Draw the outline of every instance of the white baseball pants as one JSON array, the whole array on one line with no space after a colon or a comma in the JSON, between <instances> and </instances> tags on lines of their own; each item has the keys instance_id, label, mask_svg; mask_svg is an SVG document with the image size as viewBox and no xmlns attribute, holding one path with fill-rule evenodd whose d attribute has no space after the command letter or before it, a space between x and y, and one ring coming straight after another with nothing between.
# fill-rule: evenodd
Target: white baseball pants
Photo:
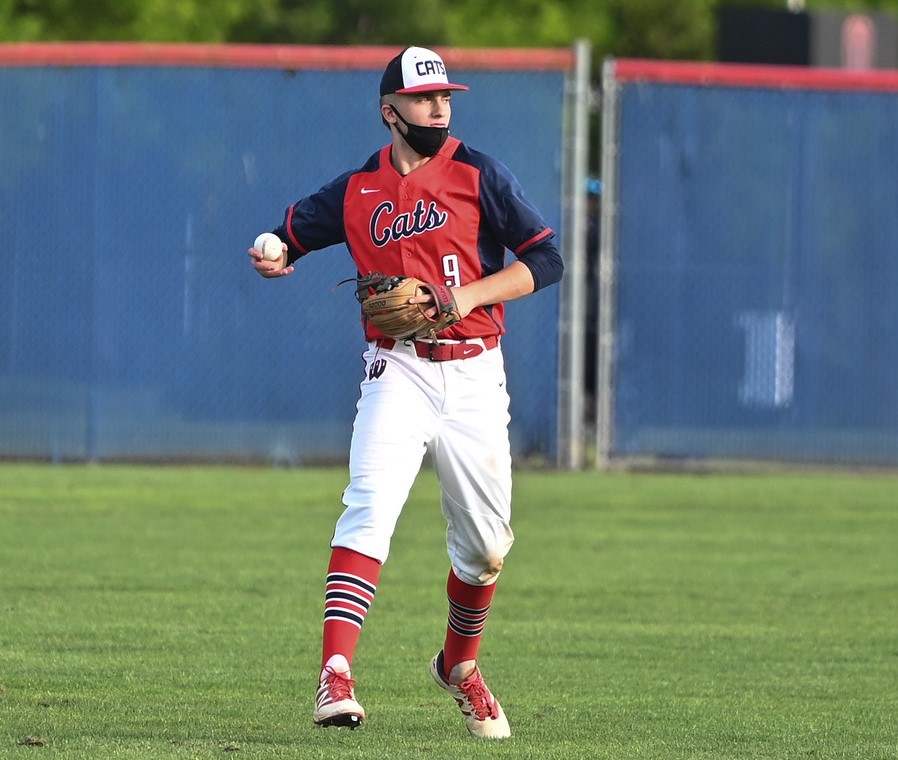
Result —
<instances>
[{"instance_id":1,"label":"white baseball pants","mask_svg":"<svg viewBox=\"0 0 898 760\"><path fill-rule=\"evenodd\" d=\"M348 548L383 562L388 558L392 534L427 451L430 455L441 486L442 511L447 523L447 549L454 571L463 581L478 586L494 582L514 539L510 524L511 498L511 460L508 434L509 404L501 346L471 358L436 363L416 356L413 346L398 342L391 351L370 344L364 355L365 371L353 431L350 455L350 482L342 497L346 508L337 523L332 545Z\"/></svg>"}]
</instances>

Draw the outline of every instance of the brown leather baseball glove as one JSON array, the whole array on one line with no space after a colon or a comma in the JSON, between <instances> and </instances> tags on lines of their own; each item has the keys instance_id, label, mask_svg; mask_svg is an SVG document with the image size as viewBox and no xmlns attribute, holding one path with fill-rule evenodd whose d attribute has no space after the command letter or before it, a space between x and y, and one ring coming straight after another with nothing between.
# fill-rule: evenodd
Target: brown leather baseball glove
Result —
<instances>
[{"instance_id":1,"label":"brown leather baseball glove","mask_svg":"<svg viewBox=\"0 0 898 760\"><path fill-rule=\"evenodd\" d=\"M378 272L373 272L357 279L356 296L361 304L363 313L367 321L387 336L397 339L434 338L436 334L461 320L452 291L447 286L424 282L416 278L401 276L388 276ZM409 303L409 299L426 294L432 296L434 303ZM436 306L436 313L432 316L426 314Z\"/></svg>"}]
</instances>

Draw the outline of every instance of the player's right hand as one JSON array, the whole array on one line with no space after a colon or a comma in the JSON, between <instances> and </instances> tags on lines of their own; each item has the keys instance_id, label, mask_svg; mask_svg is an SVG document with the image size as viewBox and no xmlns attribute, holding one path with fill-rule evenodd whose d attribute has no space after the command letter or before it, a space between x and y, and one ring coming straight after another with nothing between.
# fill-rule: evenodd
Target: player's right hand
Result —
<instances>
[{"instance_id":1,"label":"player's right hand","mask_svg":"<svg viewBox=\"0 0 898 760\"><path fill-rule=\"evenodd\" d=\"M248 251L251 264L258 274L266 278L276 278L286 276L294 272L294 267L286 265L287 256L286 249L282 254L281 258L275 261L265 260L261 251L251 247Z\"/></svg>"}]
</instances>

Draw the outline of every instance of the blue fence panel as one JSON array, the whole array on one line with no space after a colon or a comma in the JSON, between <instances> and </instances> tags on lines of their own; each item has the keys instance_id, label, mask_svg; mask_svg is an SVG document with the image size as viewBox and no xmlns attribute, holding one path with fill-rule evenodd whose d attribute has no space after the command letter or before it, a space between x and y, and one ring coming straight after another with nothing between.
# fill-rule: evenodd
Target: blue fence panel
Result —
<instances>
[{"instance_id":1,"label":"blue fence panel","mask_svg":"<svg viewBox=\"0 0 898 760\"><path fill-rule=\"evenodd\" d=\"M365 159L389 139L379 119L377 91L381 70L282 71L268 68L134 67L0 67L0 109L17 117L0 123L0 231L12 251L0 264L0 456L66 460L271 458L288 463L346 457L361 376L363 343L353 288L333 286L355 272L342 245L304 257L292 278L266 282L250 269L245 252L257 233L279 225L287 205ZM508 163L556 229L560 229L563 72L459 71L453 74L472 88L454 99L453 134ZM512 438L515 454L556 451L558 287L509 305L505 349L512 400Z\"/></svg>"},{"instance_id":2,"label":"blue fence panel","mask_svg":"<svg viewBox=\"0 0 898 760\"><path fill-rule=\"evenodd\" d=\"M615 358L614 454L655 454L682 457L739 457L898 463L898 308L895 296L898 291L898 153L894 146L898 94L889 93L631 83L622 85L620 110L619 211L617 262L617 350Z\"/></svg>"}]
</instances>

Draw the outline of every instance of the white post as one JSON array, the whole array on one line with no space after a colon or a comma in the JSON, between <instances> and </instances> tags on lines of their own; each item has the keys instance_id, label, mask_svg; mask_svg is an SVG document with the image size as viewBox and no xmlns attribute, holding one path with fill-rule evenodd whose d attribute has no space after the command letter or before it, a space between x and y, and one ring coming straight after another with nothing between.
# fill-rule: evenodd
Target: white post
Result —
<instances>
[{"instance_id":1,"label":"white post","mask_svg":"<svg viewBox=\"0 0 898 760\"><path fill-rule=\"evenodd\" d=\"M562 244L565 261L565 273L561 295L559 372L558 463L561 468L578 469L584 465L584 374L587 271L586 253L587 220L586 185L589 143L589 116L591 101L590 75L591 45L588 40L577 40L574 45L574 72L568 83L567 94L569 121L566 130L564 192L564 231Z\"/></svg>"},{"instance_id":2,"label":"white post","mask_svg":"<svg viewBox=\"0 0 898 760\"><path fill-rule=\"evenodd\" d=\"M607 469L614 441L614 363L616 322L615 318L618 196L617 185L619 136L618 105L618 88L614 73L614 60L604 62L602 82L602 116L601 149L602 192L599 267L599 288L597 372L596 402L597 408L596 441L596 467Z\"/></svg>"}]
</instances>

